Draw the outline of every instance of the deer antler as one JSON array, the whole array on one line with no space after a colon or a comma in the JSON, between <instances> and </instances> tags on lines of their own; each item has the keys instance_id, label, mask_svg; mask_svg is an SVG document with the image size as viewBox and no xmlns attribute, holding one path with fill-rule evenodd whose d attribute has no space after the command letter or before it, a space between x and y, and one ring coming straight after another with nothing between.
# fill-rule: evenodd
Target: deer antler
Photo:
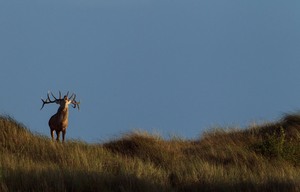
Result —
<instances>
[{"instance_id":1,"label":"deer antler","mask_svg":"<svg viewBox=\"0 0 300 192\"><path fill-rule=\"evenodd\" d=\"M73 93L70 97L69 100L71 100L72 105L73 103L73 108L76 108L77 107L79 111L80 107L79 106L80 102L78 102L74 99L76 99L76 94Z\"/></svg>"},{"instance_id":2,"label":"deer antler","mask_svg":"<svg viewBox=\"0 0 300 192\"><path fill-rule=\"evenodd\" d=\"M47 99L44 100L42 97L41 99L43 103L43 104L40 110L44 107L45 104L54 103L58 100L60 99L58 99L54 96L52 92L48 91L47 95ZM53 101L51 101L50 96L50 92L52 96L55 100Z\"/></svg>"}]
</instances>

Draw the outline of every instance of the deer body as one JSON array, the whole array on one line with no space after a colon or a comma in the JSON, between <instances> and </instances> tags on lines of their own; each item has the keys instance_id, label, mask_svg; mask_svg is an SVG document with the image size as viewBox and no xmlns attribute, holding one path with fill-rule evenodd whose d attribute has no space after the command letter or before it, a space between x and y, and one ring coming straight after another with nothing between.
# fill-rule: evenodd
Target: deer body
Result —
<instances>
[{"instance_id":1,"label":"deer body","mask_svg":"<svg viewBox=\"0 0 300 192\"><path fill-rule=\"evenodd\" d=\"M68 105L64 106L65 107L60 106L56 114L53 115L49 120L48 124L50 128L50 130L51 136L53 141L54 139L54 131L56 131L57 139L56 137L57 142L59 140L60 132L62 132L62 138L64 142L67 127L68 125Z\"/></svg>"},{"instance_id":2,"label":"deer body","mask_svg":"<svg viewBox=\"0 0 300 192\"><path fill-rule=\"evenodd\" d=\"M76 96L75 94L71 94L73 95L69 98L68 99L68 94L63 97L65 98L61 99L61 92L60 95L60 99L55 98L55 96L51 93L55 100L53 101L50 100L49 93L48 94L48 98L45 100L42 99L43 103L42 109L44 105L44 104L53 103L55 102L56 103L60 105L60 106L57 111L57 113L52 116L49 120L48 124L50 128L50 131L52 140L54 140L54 131L55 131L57 136L56 140L59 141L60 133L61 131L62 133L62 139L64 142L65 138L66 131L68 124L68 106L69 104L73 104L73 106L75 109L77 105L78 109L79 109L79 102L78 102L75 100Z\"/></svg>"}]
</instances>

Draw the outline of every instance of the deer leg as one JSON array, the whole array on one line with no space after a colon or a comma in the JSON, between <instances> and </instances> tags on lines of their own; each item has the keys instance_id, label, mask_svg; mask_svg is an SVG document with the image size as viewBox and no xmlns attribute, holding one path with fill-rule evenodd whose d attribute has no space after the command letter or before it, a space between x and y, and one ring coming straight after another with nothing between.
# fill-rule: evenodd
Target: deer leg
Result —
<instances>
[{"instance_id":1,"label":"deer leg","mask_svg":"<svg viewBox=\"0 0 300 192\"><path fill-rule=\"evenodd\" d=\"M56 131L57 138L55 139L58 141L59 141L60 133L60 131Z\"/></svg>"},{"instance_id":2,"label":"deer leg","mask_svg":"<svg viewBox=\"0 0 300 192\"><path fill-rule=\"evenodd\" d=\"M50 130L50 135L51 133L52 142L54 139L54 130Z\"/></svg>"},{"instance_id":3,"label":"deer leg","mask_svg":"<svg viewBox=\"0 0 300 192\"><path fill-rule=\"evenodd\" d=\"M62 140L64 143L66 131L67 130L63 130L62 133Z\"/></svg>"}]
</instances>

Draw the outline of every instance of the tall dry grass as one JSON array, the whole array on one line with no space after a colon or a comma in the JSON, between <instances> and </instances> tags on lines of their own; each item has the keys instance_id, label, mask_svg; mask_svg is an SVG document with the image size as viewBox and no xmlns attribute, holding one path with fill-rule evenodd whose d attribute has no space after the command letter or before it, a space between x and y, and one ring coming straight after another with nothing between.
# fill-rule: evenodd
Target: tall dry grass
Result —
<instances>
[{"instance_id":1,"label":"tall dry grass","mask_svg":"<svg viewBox=\"0 0 300 192\"><path fill-rule=\"evenodd\" d=\"M257 126L252 126L247 129L237 129L229 130L219 129L209 131L197 140L185 140L178 138L166 140L159 136L146 133L130 133L120 138L101 144L90 144L80 141L69 141L64 144L50 141L47 137L31 133L26 127L9 117L0 117L0 191L7 191L268 191L300 191L300 116L294 114L286 116L278 122Z\"/></svg>"}]
</instances>

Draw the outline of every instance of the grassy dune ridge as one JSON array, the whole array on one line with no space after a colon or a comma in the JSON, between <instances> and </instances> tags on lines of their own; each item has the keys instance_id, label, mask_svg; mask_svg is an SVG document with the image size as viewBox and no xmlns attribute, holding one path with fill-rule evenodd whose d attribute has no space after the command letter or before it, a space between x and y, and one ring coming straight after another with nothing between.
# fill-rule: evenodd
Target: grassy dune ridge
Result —
<instances>
[{"instance_id":1,"label":"grassy dune ridge","mask_svg":"<svg viewBox=\"0 0 300 192\"><path fill-rule=\"evenodd\" d=\"M197 140L186 140L178 138L166 140L157 135L138 132L129 133L117 139L102 144L90 144L76 140L70 140L63 144L51 141L48 137L31 133L28 128L10 117L0 116L0 191L264 191L268 190L277 191L300 191L300 114L291 114L285 116L277 122L252 126L246 129L218 129L207 132Z\"/></svg>"}]
</instances>

